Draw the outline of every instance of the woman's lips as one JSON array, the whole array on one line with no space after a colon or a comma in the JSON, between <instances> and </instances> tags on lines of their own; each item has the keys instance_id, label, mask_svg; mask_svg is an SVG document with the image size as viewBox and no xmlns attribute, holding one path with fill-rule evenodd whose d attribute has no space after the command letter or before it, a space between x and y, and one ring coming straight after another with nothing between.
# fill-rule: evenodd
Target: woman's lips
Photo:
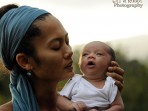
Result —
<instances>
[{"instance_id":1,"label":"woman's lips","mask_svg":"<svg viewBox=\"0 0 148 111\"><path fill-rule=\"evenodd\" d=\"M72 67L73 61L70 61L64 68L69 70L73 70L73 65Z\"/></svg>"}]
</instances>

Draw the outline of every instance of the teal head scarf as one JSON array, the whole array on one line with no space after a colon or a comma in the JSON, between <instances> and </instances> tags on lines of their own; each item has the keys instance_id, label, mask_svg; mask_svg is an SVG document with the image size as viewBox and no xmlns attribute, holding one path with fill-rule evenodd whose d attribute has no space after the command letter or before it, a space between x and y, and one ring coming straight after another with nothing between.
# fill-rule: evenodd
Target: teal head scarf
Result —
<instances>
[{"instance_id":1,"label":"teal head scarf","mask_svg":"<svg viewBox=\"0 0 148 111\"><path fill-rule=\"evenodd\" d=\"M9 10L7 13L6 12L0 20L0 41L1 55L4 63L7 68L12 70L12 72L10 78L10 89L12 96L13 107L13 111L37 111L39 110L38 105L36 101L36 99L33 93L33 91L27 76L27 74L22 74L17 72L17 70L13 69L13 62L15 58L15 54L17 49L25 35L25 34L30 26L36 18L43 14L48 13L47 11L36 8L31 7L27 6L23 6Z\"/></svg>"}]
</instances>

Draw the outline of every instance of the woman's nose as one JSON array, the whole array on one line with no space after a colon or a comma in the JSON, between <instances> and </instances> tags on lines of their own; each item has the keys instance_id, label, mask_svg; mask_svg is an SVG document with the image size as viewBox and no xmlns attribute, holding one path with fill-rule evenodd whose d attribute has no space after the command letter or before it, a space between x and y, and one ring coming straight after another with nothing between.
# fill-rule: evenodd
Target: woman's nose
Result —
<instances>
[{"instance_id":1,"label":"woman's nose","mask_svg":"<svg viewBox=\"0 0 148 111\"><path fill-rule=\"evenodd\" d=\"M64 54L64 58L71 58L73 54L72 48L71 47L67 45L65 48L66 48L66 50Z\"/></svg>"}]
</instances>

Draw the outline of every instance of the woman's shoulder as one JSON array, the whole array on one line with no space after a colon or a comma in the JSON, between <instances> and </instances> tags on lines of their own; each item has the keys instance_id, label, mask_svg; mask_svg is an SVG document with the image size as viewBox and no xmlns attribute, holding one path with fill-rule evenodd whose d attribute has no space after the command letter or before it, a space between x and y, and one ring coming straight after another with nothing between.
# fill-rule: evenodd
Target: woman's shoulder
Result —
<instances>
[{"instance_id":1,"label":"woman's shoulder","mask_svg":"<svg viewBox=\"0 0 148 111\"><path fill-rule=\"evenodd\" d=\"M10 101L2 105L0 105L0 111L13 111L12 105L12 101Z\"/></svg>"}]
</instances>

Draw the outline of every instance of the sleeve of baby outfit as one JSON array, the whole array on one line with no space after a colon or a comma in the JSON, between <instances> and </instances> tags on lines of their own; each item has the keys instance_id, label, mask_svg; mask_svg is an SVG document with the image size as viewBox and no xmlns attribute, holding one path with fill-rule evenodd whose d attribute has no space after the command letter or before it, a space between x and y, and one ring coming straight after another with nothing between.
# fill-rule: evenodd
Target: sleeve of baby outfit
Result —
<instances>
[{"instance_id":1,"label":"sleeve of baby outfit","mask_svg":"<svg viewBox=\"0 0 148 111\"><path fill-rule=\"evenodd\" d=\"M72 93L72 90L75 85L79 79L80 77L80 75L79 74L75 74L75 76L71 79L68 80L68 81L63 88L59 93L59 94L68 98L71 99L72 94L71 96Z\"/></svg>"},{"instance_id":2,"label":"sleeve of baby outfit","mask_svg":"<svg viewBox=\"0 0 148 111\"><path fill-rule=\"evenodd\" d=\"M118 88L115 84L115 81L110 77L107 78L110 83L109 94L109 100L111 104L114 100L117 94Z\"/></svg>"}]
</instances>

